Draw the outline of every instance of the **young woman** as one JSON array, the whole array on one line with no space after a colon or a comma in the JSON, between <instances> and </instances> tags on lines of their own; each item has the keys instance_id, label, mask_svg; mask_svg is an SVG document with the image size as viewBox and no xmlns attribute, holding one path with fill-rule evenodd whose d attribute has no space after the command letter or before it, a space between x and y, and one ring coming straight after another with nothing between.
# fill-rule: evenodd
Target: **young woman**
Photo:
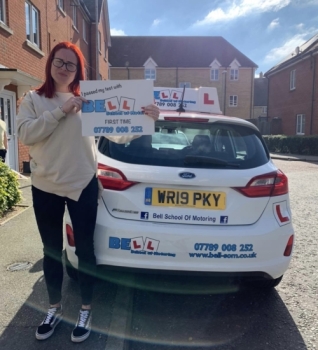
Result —
<instances>
[{"instance_id":1,"label":"young woman","mask_svg":"<svg viewBox=\"0 0 318 350\"><path fill-rule=\"evenodd\" d=\"M18 134L21 141L26 145L30 146L33 203L36 220L44 248L43 270L47 287L50 305L46 316L36 331L36 338L40 340L46 339L52 335L56 326L61 320L63 316L61 291L63 276L62 256L63 244L63 218L66 203L71 218L75 237L76 253L79 263L79 281L82 303L77 322L71 336L72 342L81 342L88 338L91 328L92 311L91 306L96 263L93 238L97 213L98 191L98 181L96 175L96 154L94 137L86 137L82 136L80 107L87 101L80 96L79 81L84 79L84 58L79 48L70 42L61 42L54 47L48 57L45 73L45 81L42 86L35 90L27 93L20 104L17 118ZM145 106L145 113L156 121L159 116L159 109L154 105Z\"/></svg>"}]
</instances>

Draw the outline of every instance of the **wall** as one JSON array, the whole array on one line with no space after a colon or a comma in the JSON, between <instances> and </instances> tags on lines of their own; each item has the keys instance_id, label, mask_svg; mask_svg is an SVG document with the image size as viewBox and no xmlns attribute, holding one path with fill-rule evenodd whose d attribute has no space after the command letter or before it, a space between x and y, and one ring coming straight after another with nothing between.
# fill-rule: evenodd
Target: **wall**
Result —
<instances>
[{"instance_id":1,"label":"wall","mask_svg":"<svg viewBox=\"0 0 318 350\"><path fill-rule=\"evenodd\" d=\"M269 95L268 116L272 118L275 117L282 118L282 130L285 135L296 135L296 118L297 114L305 114L306 121L305 128L305 135L310 135L310 126L312 110L313 63L311 58L307 57L299 61L294 65L284 69L283 71L278 72L274 75L269 77ZM316 67L315 85L316 85L314 109L313 112L313 134L318 134L318 119L317 112L318 97L317 93L318 83L317 73L318 69L317 56L314 56ZM290 90L289 86L290 82L290 72L296 68L296 90Z\"/></svg>"}]
</instances>

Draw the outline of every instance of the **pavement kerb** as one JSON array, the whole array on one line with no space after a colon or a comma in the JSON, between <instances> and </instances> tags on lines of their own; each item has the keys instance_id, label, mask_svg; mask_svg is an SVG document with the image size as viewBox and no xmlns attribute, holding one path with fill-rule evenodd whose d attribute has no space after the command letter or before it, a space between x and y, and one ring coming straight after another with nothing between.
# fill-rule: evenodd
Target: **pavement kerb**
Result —
<instances>
[{"instance_id":1,"label":"pavement kerb","mask_svg":"<svg viewBox=\"0 0 318 350\"><path fill-rule=\"evenodd\" d=\"M274 153L270 153L271 158L274 160L276 159L290 161L299 161L314 162L318 162L318 156L304 155L292 154Z\"/></svg>"}]
</instances>

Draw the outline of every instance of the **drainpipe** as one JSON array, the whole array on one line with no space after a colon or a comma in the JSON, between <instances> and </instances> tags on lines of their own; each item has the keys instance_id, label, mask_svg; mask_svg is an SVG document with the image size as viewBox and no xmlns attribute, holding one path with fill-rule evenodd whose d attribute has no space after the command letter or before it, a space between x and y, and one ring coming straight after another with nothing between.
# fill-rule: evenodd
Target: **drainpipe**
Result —
<instances>
[{"instance_id":1,"label":"drainpipe","mask_svg":"<svg viewBox=\"0 0 318 350\"><path fill-rule=\"evenodd\" d=\"M313 53L311 53L311 67L313 72L312 85L312 91L311 104L311 108L310 125L310 135L314 134L313 133L313 123L314 105L315 87L316 62Z\"/></svg>"},{"instance_id":2,"label":"drainpipe","mask_svg":"<svg viewBox=\"0 0 318 350\"><path fill-rule=\"evenodd\" d=\"M98 44L99 40L98 21L98 0L95 0L95 15L96 33L96 80L99 80L99 49Z\"/></svg>"},{"instance_id":3,"label":"drainpipe","mask_svg":"<svg viewBox=\"0 0 318 350\"><path fill-rule=\"evenodd\" d=\"M176 87L178 88L179 83L178 82L179 78L178 77L178 67L176 67Z\"/></svg>"}]
</instances>

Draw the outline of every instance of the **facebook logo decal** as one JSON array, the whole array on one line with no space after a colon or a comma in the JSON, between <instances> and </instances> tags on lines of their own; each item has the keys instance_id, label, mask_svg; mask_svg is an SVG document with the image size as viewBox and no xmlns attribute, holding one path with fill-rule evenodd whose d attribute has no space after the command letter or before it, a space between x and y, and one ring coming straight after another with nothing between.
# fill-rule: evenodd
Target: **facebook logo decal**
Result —
<instances>
[{"instance_id":1,"label":"facebook logo decal","mask_svg":"<svg viewBox=\"0 0 318 350\"><path fill-rule=\"evenodd\" d=\"M221 216L220 219L220 223L223 224L227 224L228 222L228 216Z\"/></svg>"},{"instance_id":2,"label":"facebook logo decal","mask_svg":"<svg viewBox=\"0 0 318 350\"><path fill-rule=\"evenodd\" d=\"M148 220L149 218L149 212L141 212L140 218L144 220Z\"/></svg>"}]
</instances>

